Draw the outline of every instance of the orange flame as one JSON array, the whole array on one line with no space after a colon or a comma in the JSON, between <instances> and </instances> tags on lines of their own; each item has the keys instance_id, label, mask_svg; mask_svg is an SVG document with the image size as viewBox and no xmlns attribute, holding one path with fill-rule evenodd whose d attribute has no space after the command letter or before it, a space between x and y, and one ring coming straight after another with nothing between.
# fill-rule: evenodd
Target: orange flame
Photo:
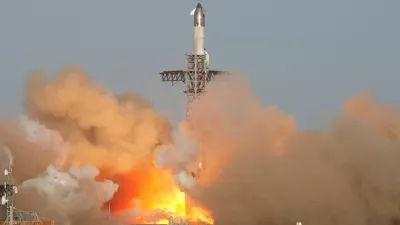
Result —
<instances>
[{"instance_id":1,"label":"orange flame","mask_svg":"<svg viewBox=\"0 0 400 225\"><path fill-rule=\"evenodd\" d=\"M136 223L149 224L160 223L167 224L170 216L177 218L183 218L189 221L202 221L210 224L214 223L207 210L201 208L193 207L188 215L186 215L185 208L185 193L181 191L174 181L172 174L168 171L155 168L151 168L146 168L136 169L128 173L119 175L114 177L113 180L120 185L119 189L113 198L110 203L110 207L113 212L118 212L128 210L134 208L139 208L143 215L137 218L133 218L131 222Z\"/></svg>"}]
</instances>

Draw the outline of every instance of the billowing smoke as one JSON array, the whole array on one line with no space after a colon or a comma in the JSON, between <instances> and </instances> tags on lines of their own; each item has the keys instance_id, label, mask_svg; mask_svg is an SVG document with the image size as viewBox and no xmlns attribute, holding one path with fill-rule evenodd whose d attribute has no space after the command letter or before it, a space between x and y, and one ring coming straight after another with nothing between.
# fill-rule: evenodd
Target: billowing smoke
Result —
<instances>
[{"instance_id":1,"label":"billowing smoke","mask_svg":"<svg viewBox=\"0 0 400 225\"><path fill-rule=\"evenodd\" d=\"M64 138L70 145L69 161L75 165L82 165L88 163L103 168L108 168L109 173L121 173L129 171L140 164L153 158L155 151L160 145L169 141L170 126L165 118L153 109L151 104L135 93L128 93L116 96L92 82L82 69L73 67L60 70L54 79L50 81L39 71L29 77L27 84L27 111L31 117L44 123L51 129L58 130Z\"/></svg>"},{"instance_id":2,"label":"billowing smoke","mask_svg":"<svg viewBox=\"0 0 400 225\"><path fill-rule=\"evenodd\" d=\"M37 71L28 77L26 84L26 115L2 120L0 127L0 142L5 145L1 150L1 168L8 168L12 162L14 180L19 187L19 192L15 197L15 206L21 210L38 212L43 220L53 220L58 224L72 225L105 224L129 224L136 215L134 210L116 216L107 212L106 206L111 203L112 211L141 207L130 203L134 198L140 201L142 192L126 191L131 186L144 189L141 179L143 175L134 177L138 171L155 171L153 162L156 153L160 146L170 144L170 126L166 118L155 110L151 104L136 93L117 95L108 92L92 81L80 67L67 67L58 71L54 78L49 80L42 71Z\"/></svg>"},{"instance_id":3,"label":"billowing smoke","mask_svg":"<svg viewBox=\"0 0 400 225\"><path fill-rule=\"evenodd\" d=\"M199 149L195 142L189 138L186 123L182 122L179 127L180 128L173 133L173 140L172 144L168 146L164 146L159 152L157 156L156 161L157 165L161 168L170 170L174 175L174 179L177 184L182 188L186 189L191 188L196 185L196 181L194 177L189 173L193 172L197 172L196 168L198 160L201 155L200 154Z\"/></svg>"},{"instance_id":4,"label":"billowing smoke","mask_svg":"<svg viewBox=\"0 0 400 225\"><path fill-rule=\"evenodd\" d=\"M109 180L105 180L101 182L95 180L99 173L97 168L88 165L81 168L71 167L69 171L63 173L53 166L49 166L45 174L39 177L28 180L24 182L19 186L23 193L16 195L18 200L15 205L20 205L27 209L33 209L45 218L49 218L62 224L115 224L115 221L110 221L107 215L102 209L103 204L110 200L118 189L118 185Z\"/></svg>"},{"instance_id":5,"label":"billowing smoke","mask_svg":"<svg viewBox=\"0 0 400 225\"><path fill-rule=\"evenodd\" d=\"M0 151L1 169L13 164L13 174L20 191L16 197L16 207L23 210L38 212L42 218L64 225L129 224L133 217L139 216L147 221L165 219L175 213L164 209L184 212L184 206L170 203L183 201L183 194L176 190L174 181L185 189L195 204L209 211L217 224L294 224L298 221L308 224L372 225L379 224L400 224L400 163L400 112L394 107L378 103L369 92L352 97L344 104L343 111L327 130L315 131L299 130L293 117L272 106L264 107L252 92L249 84L239 76L232 74L228 81L213 82L206 94L194 103L190 120L183 122L178 130L173 133L169 122L138 94L114 95L92 82L81 68L68 67L59 71L53 79L48 80L40 70L28 77L26 88L26 115L2 120L0 124L0 141L3 145ZM106 206L110 206L113 213L110 218Z\"/></svg>"},{"instance_id":6,"label":"billowing smoke","mask_svg":"<svg viewBox=\"0 0 400 225\"><path fill-rule=\"evenodd\" d=\"M2 124L2 132L0 136L2 141L6 146L2 148L1 154L2 160L2 168L7 169L12 165L12 173L16 184L18 185L19 191L14 197L16 210L23 210L29 212L38 212L42 220L49 221L55 221L60 224L105 224L112 223L108 219L106 214L101 210L104 204L111 199L114 193L118 189L118 185L108 180L95 181L99 171L96 167L88 165L78 168L73 166L65 160L69 150L69 146L61 137L57 131L50 130L38 122L30 119L26 115ZM26 214L24 214L26 220L33 219ZM68 168L62 172L63 167ZM6 177L2 176L2 182ZM8 160L14 158L14 161ZM6 215L2 212L2 216Z\"/></svg>"},{"instance_id":7,"label":"billowing smoke","mask_svg":"<svg viewBox=\"0 0 400 225\"><path fill-rule=\"evenodd\" d=\"M370 225L375 224L399 224L400 220L400 141L400 111L393 107L376 102L368 92L350 98L344 105L342 114L337 117L328 129L320 131L297 130L294 118L272 106L264 107L254 95L249 84L238 76L232 75L230 81L215 83L204 96L193 105L193 112L189 125L189 136L201 144L200 148L204 150L204 169L199 177L198 184L188 191L197 204L210 210L217 224L294 224L298 221L308 224Z\"/></svg>"}]
</instances>

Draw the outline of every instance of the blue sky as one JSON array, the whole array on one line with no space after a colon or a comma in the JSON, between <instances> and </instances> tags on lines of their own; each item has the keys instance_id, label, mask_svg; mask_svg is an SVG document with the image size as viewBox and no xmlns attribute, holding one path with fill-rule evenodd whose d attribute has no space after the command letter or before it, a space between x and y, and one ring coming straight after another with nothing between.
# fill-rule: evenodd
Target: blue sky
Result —
<instances>
[{"instance_id":1,"label":"blue sky","mask_svg":"<svg viewBox=\"0 0 400 225\"><path fill-rule=\"evenodd\" d=\"M301 128L314 128L324 126L334 117L347 97L366 88L372 89L381 100L399 104L400 100L398 89L400 78L400 43L399 15L400 0L274 0L252 1L202 0L203 7L207 9L206 46L211 56L211 69L233 69L241 72L248 78L256 93L265 105L274 104L295 116ZM115 92L138 91L153 102L156 107L176 121L184 117L184 97L181 87L172 87L166 83L161 83L158 73L163 70L184 68L184 54L192 49L193 23L189 13L198 2L189 0L114 0L72 0L64 1L37 0L33 1L3 1L0 10L0 114L7 115L22 112L23 79L34 69L45 68L52 72L66 64L82 64L94 79Z\"/></svg>"}]
</instances>

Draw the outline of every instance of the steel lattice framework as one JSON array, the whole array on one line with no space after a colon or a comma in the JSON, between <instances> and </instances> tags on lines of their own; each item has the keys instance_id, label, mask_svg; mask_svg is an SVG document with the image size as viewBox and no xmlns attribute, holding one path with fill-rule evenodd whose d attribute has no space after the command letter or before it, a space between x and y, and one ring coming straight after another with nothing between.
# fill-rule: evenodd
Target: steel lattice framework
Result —
<instances>
[{"instance_id":1,"label":"steel lattice framework","mask_svg":"<svg viewBox=\"0 0 400 225\"><path fill-rule=\"evenodd\" d=\"M227 74L226 72L217 70L208 70L209 60L209 55L205 48L204 44L205 12L199 2L197 6L191 13L194 18L194 23L193 50L191 54L186 54L186 69L182 70L162 71L160 74L163 82L170 82L174 85L181 82L186 86L184 92L187 98L186 109L186 119L187 121L191 119L192 107L192 103L207 91L206 88L208 83L212 81L215 77ZM201 164L198 169L200 169L197 173L203 170L205 157L204 156L204 150L200 146L199 148L201 152ZM189 213L191 206L190 200L186 196L186 214ZM195 179L198 175L192 171L191 174Z\"/></svg>"},{"instance_id":2,"label":"steel lattice framework","mask_svg":"<svg viewBox=\"0 0 400 225\"><path fill-rule=\"evenodd\" d=\"M181 82L186 86L184 92L187 96L186 115L187 119L189 119L191 112L191 105L198 97L206 92L206 88L207 84L211 81L217 76L227 74L226 72L217 70L208 70L206 63L206 55L186 54L186 70L182 70L164 71L160 73L163 82L170 82L174 85Z\"/></svg>"}]
</instances>

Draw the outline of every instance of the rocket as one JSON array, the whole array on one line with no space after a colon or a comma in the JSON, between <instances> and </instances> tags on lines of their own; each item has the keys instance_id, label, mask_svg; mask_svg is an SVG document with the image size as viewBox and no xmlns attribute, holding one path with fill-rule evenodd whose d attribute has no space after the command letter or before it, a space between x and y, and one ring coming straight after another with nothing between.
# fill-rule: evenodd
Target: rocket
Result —
<instances>
[{"instance_id":1,"label":"rocket","mask_svg":"<svg viewBox=\"0 0 400 225\"><path fill-rule=\"evenodd\" d=\"M194 17L194 26L193 49L192 54L195 55L206 55L206 63L208 66L209 62L209 57L208 53L205 48L205 14L207 13L200 3L198 3L195 9L192 10L190 14Z\"/></svg>"}]
</instances>

